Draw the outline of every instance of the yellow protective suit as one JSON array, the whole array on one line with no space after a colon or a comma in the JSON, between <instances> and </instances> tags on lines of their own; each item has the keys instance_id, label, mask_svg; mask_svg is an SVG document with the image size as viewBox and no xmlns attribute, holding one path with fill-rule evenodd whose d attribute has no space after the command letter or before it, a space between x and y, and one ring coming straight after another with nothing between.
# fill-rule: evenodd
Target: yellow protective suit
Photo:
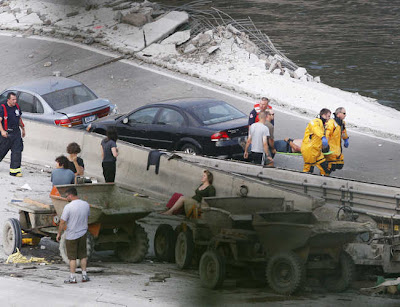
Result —
<instances>
[{"instance_id":1,"label":"yellow protective suit","mask_svg":"<svg viewBox=\"0 0 400 307\"><path fill-rule=\"evenodd\" d=\"M328 165L324 156L322 152L322 138L325 134L325 130L324 125L322 119L316 118L309 122L306 128L303 139L301 148L301 152L303 157L304 163L303 172L312 172L315 165L320 171L321 175L329 175Z\"/></svg>"},{"instance_id":2,"label":"yellow protective suit","mask_svg":"<svg viewBox=\"0 0 400 307\"><path fill-rule=\"evenodd\" d=\"M325 126L326 132L326 137L327 137L330 149L333 153L329 155L325 156L328 163L329 169L332 171L343 168L344 163L342 149L342 144L341 140L348 138L347 132L345 127L345 123L343 120L342 126L338 124L335 119L330 119Z\"/></svg>"}]
</instances>

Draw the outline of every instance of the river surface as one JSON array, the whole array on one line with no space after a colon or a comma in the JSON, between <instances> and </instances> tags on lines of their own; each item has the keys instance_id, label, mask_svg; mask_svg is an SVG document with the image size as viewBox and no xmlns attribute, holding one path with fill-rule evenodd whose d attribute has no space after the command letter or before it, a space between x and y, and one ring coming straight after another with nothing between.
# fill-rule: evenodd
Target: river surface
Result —
<instances>
[{"instance_id":1,"label":"river surface","mask_svg":"<svg viewBox=\"0 0 400 307\"><path fill-rule=\"evenodd\" d=\"M249 16L260 30L269 36L277 48L298 65L306 68L309 73L314 76L320 76L323 83L366 96L378 99L379 103L400 110L400 6L398 1L388 0L371 1L365 0L344 1L340 0L213 0L211 5L229 14L236 19L242 19ZM178 5L191 1L161 0L161 4Z\"/></svg>"}]
</instances>

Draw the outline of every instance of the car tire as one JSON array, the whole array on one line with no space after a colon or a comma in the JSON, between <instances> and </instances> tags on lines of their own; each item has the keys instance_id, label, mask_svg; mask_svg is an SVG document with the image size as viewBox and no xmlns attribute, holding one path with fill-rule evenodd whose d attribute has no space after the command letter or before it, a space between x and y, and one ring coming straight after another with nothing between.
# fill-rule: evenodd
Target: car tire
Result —
<instances>
[{"instance_id":1,"label":"car tire","mask_svg":"<svg viewBox=\"0 0 400 307\"><path fill-rule=\"evenodd\" d=\"M186 153L196 155L200 154L200 152L199 148L192 144L188 143L184 144L181 148L181 152L182 151Z\"/></svg>"}]
</instances>

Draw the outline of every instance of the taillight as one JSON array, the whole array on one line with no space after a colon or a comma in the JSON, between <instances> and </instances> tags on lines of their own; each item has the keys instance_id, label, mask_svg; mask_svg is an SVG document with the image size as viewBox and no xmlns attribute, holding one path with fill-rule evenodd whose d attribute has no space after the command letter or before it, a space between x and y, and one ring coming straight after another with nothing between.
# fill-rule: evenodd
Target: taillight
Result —
<instances>
[{"instance_id":1,"label":"taillight","mask_svg":"<svg viewBox=\"0 0 400 307\"><path fill-rule=\"evenodd\" d=\"M100 118L108 115L110 111L110 107L108 107L106 108L101 110L95 113Z\"/></svg>"},{"instance_id":2,"label":"taillight","mask_svg":"<svg viewBox=\"0 0 400 307\"><path fill-rule=\"evenodd\" d=\"M65 119L55 120L54 122L57 126L68 127L72 127L72 126L71 122L69 118Z\"/></svg>"},{"instance_id":3,"label":"taillight","mask_svg":"<svg viewBox=\"0 0 400 307\"><path fill-rule=\"evenodd\" d=\"M227 132L223 131L222 132L218 132L212 135L211 137L211 141L212 141L229 140L229 136L228 136Z\"/></svg>"},{"instance_id":4,"label":"taillight","mask_svg":"<svg viewBox=\"0 0 400 307\"><path fill-rule=\"evenodd\" d=\"M82 124L82 120L83 116L81 114L80 116L76 116L72 117L69 118L72 126L80 125Z\"/></svg>"}]
</instances>

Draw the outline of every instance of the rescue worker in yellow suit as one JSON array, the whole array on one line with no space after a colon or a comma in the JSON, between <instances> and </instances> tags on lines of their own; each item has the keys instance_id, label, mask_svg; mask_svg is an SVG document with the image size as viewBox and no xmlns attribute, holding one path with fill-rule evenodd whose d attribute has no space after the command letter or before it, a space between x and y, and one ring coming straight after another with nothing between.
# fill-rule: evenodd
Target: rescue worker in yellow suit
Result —
<instances>
[{"instance_id":1,"label":"rescue worker in yellow suit","mask_svg":"<svg viewBox=\"0 0 400 307\"><path fill-rule=\"evenodd\" d=\"M314 119L308 123L304 135L301 147L301 152L303 157L304 163L303 172L313 173L314 167L315 166L320 170L320 174L324 176L329 176L330 172L328 166L328 164L322 151L323 147L326 148L328 147L328 141L325 136L325 124L330 118L332 112L328 109L325 108L320 111L319 117Z\"/></svg>"},{"instance_id":2,"label":"rescue worker in yellow suit","mask_svg":"<svg viewBox=\"0 0 400 307\"><path fill-rule=\"evenodd\" d=\"M344 139L344 146L346 149L349 145L349 138L346 131L344 118L346 117L346 111L344 107L338 107L334 113L334 119L330 119L326 124L326 136L328 140L329 148L333 153L326 156L325 157L328 163L329 170L332 172L338 169L342 169L344 164L342 149L342 144L341 140Z\"/></svg>"}]
</instances>

